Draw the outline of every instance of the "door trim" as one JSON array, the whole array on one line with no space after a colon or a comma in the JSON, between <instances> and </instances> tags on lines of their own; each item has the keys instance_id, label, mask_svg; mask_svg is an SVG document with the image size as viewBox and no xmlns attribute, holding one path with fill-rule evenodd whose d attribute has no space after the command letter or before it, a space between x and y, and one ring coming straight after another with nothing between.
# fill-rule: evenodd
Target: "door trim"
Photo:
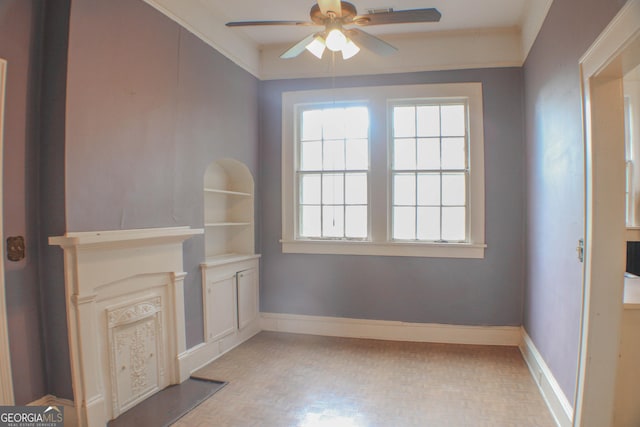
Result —
<instances>
[{"instance_id":1,"label":"door trim","mask_svg":"<svg viewBox=\"0 0 640 427\"><path fill-rule=\"evenodd\" d=\"M630 44L640 39L640 0L629 0L580 60L580 67L583 103L585 146L585 259L581 337L574 419L574 427L609 426L613 423L614 401L620 327L622 314L626 242L624 187L625 180L624 163L624 118L622 104L622 67L616 68L617 62Z\"/></svg>"},{"instance_id":2,"label":"door trim","mask_svg":"<svg viewBox=\"0 0 640 427\"><path fill-rule=\"evenodd\" d=\"M14 405L14 397L9 343L7 314L5 293L4 254L3 213L3 173L0 171L0 379L0 404L5 405ZM5 59L0 59L0 165L3 165L3 145L4 123L5 87L7 63Z\"/></svg>"}]
</instances>

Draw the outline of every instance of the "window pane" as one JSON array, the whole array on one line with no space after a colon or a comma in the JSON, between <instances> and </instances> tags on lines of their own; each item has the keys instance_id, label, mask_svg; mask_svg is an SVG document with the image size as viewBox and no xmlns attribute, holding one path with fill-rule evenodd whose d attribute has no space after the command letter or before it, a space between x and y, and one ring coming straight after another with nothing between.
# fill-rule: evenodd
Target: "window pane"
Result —
<instances>
[{"instance_id":1,"label":"window pane","mask_svg":"<svg viewBox=\"0 0 640 427\"><path fill-rule=\"evenodd\" d=\"M417 239L433 241L440 240L440 207L419 207L417 210Z\"/></svg>"},{"instance_id":2,"label":"window pane","mask_svg":"<svg viewBox=\"0 0 640 427\"><path fill-rule=\"evenodd\" d=\"M465 213L466 209L463 207L444 207L442 214L442 239L449 241L462 241L466 239L465 222Z\"/></svg>"},{"instance_id":3,"label":"window pane","mask_svg":"<svg viewBox=\"0 0 640 427\"><path fill-rule=\"evenodd\" d=\"M394 121L394 126L393 133L394 137L414 137L416 134L415 111L415 107L410 106L408 107L394 107L393 111Z\"/></svg>"},{"instance_id":4,"label":"window pane","mask_svg":"<svg viewBox=\"0 0 640 427\"><path fill-rule=\"evenodd\" d=\"M452 205L464 206L466 203L466 195L465 174L442 174L442 204L451 206Z\"/></svg>"},{"instance_id":5,"label":"window pane","mask_svg":"<svg viewBox=\"0 0 640 427\"><path fill-rule=\"evenodd\" d=\"M394 180L393 203L395 205L416 205L416 191L415 174L394 174Z\"/></svg>"},{"instance_id":6,"label":"window pane","mask_svg":"<svg viewBox=\"0 0 640 427\"><path fill-rule=\"evenodd\" d=\"M323 137L325 140L330 139L341 139L345 138L345 116L343 108L331 108L323 110Z\"/></svg>"},{"instance_id":7,"label":"window pane","mask_svg":"<svg viewBox=\"0 0 640 427\"><path fill-rule=\"evenodd\" d=\"M418 139L417 146L417 169L440 169L440 138L429 138L427 139Z\"/></svg>"},{"instance_id":8,"label":"window pane","mask_svg":"<svg viewBox=\"0 0 640 427\"><path fill-rule=\"evenodd\" d=\"M323 237L344 237L344 206L323 206L323 216L322 220L323 226Z\"/></svg>"},{"instance_id":9,"label":"window pane","mask_svg":"<svg viewBox=\"0 0 640 427\"><path fill-rule=\"evenodd\" d=\"M441 108L441 136L465 136L465 105L443 105Z\"/></svg>"},{"instance_id":10,"label":"window pane","mask_svg":"<svg viewBox=\"0 0 640 427\"><path fill-rule=\"evenodd\" d=\"M466 165L465 140L464 138L443 138L442 143L442 169L465 169Z\"/></svg>"},{"instance_id":11,"label":"window pane","mask_svg":"<svg viewBox=\"0 0 640 427\"><path fill-rule=\"evenodd\" d=\"M345 234L346 237L355 238L366 238L368 234L367 227L368 229L367 218L367 206L347 206L346 209Z\"/></svg>"},{"instance_id":12,"label":"window pane","mask_svg":"<svg viewBox=\"0 0 640 427\"><path fill-rule=\"evenodd\" d=\"M368 139L349 139L346 143L346 170L364 170L368 169L369 158L368 155Z\"/></svg>"},{"instance_id":13,"label":"window pane","mask_svg":"<svg viewBox=\"0 0 640 427\"><path fill-rule=\"evenodd\" d=\"M351 107L344 110L344 116L346 120L346 138L368 138L369 124L369 116L367 107Z\"/></svg>"},{"instance_id":14,"label":"window pane","mask_svg":"<svg viewBox=\"0 0 640 427\"><path fill-rule=\"evenodd\" d=\"M322 110L309 110L302 113L302 119L301 132L302 136L301 139L305 141L312 140L318 140L322 139Z\"/></svg>"},{"instance_id":15,"label":"window pane","mask_svg":"<svg viewBox=\"0 0 640 427\"><path fill-rule=\"evenodd\" d=\"M440 174L435 173L433 174L418 174L417 181L418 189L417 191L418 205L440 206Z\"/></svg>"},{"instance_id":16,"label":"window pane","mask_svg":"<svg viewBox=\"0 0 640 427\"><path fill-rule=\"evenodd\" d=\"M301 142L300 166L300 170L322 170L322 141L308 141L306 142Z\"/></svg>"},{"instance_id":17,"label":"window pane","mask_svg":"<svg viewBox=\"0 0 640 427\"><path fill-rule=\"evenodd\" d=\"M326 141L326 139L324 143L323 158L323 170L343 170L345 166L345 161L344 157L345 153L344 148L344 140L332 140Z\"/></svg>"},{"instance_id":18,"label":"window pane","mask_svg":"<svg viewBox=\"0 0 640 427\"><path fill-rule=\"evenodd\" d=\"M341 174L322 174L322 204L344 204L344 176Z\"/></svg>"},{"instance_id":19,"label":"window pane","mask_svg":"<svg viewBox=\"0 0 640 427\"><path fill-rule=\"evenodd\" d=\"M435 105L436 106L419 106L417 109L417 136L425 137L426 136L434 136L436 137L440 135L440 117L439 106Z\"/></svg>"},{"instance_id":20,"label":"window pane","mask_svg":"<svg viewBox=\"0 0 640 427\"><path fill-rule=\"evenodd\" d=\"M302 206L300 209L300 235L303 237L321 237L321 210L320 206Z\"/></svg>"},{"instance_id":21,"label":"window pane","mask_svg":"<svg viewBox=\"0 0 640 427\"><path fill-rule=\"evenodd\" d=\"M415 207L393 207L393 239L405 239L415 240Z\"/></svg>"},{"instance_id":22,"label":"window pane","mask_svg":"<svg viewBox=\"0 0 640 427\"><path fill-rule=\"evenodd\" d=\"M321 179L320 175L301 175L300 200L300 204L312 204L319 205L321 202Z\"/></svg>"},{"instance_id":23,"label":"window pane","mask_svg":"<svg viewBox=\"0 0 640 427\"><path fill-rule=\"evenodd\" d=\"M368 195L367 180L367 175L364 173L359 173L355 174L345 174L345 204L367 204Z\"/></svg>"},{"instance_id":24,"label":"window pane","mask_svg":"<svg viewBox=\"0 0 640 427\"><path fill-rule=\"evenodd\" d=\"M394 169L415 169L416 165L416 143L415 139L396 139L394 142L394 152L393 165Z\"/></svg>"}]
</instances>

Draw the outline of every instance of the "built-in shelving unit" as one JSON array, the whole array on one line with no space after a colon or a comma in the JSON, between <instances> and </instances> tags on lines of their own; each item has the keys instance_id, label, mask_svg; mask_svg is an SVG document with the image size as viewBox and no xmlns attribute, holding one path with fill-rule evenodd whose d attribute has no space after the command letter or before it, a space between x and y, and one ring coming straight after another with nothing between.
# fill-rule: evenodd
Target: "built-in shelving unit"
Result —
<instances>
[{"instance_id":1,"label":"built-in shelving unit","mask_svg":"<svg viewBox=\"0 0 640 427\"><path fill-rule=\"evenodd\" d=\"M205 251L207 260L221 257L228 260L234 254L242 255L254 254L254 185L252 175L246 166L242 163L232 159L222 159L210 165L205 174L203 191L204 200Z\"/></svg>"},{"instance_id":2,"label":"built-in shelving unit","mask_svg":"<svg viewBox=\"0 0 640 427\"><path fill-rule=\"evenodd\" d=\"M202 280L205 344L207 353L214 359L259 332L259 255L254 252L254 183L250 170L243 164L233 159L223 159L212 164L205 173L203 194L204 200L204 223L206 259L201 263Z\"/></svg>"}]
</instances>

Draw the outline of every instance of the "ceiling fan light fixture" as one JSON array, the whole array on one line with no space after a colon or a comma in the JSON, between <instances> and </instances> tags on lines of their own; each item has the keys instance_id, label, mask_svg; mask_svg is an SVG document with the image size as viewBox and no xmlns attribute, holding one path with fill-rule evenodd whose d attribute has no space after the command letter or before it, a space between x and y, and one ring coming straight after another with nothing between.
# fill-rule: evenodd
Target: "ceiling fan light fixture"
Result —
<instances>
[{"instance_id":1,"label":"ceiling fan light fixture","mask_svg":"<svg viewBox=\"0 0 640 427\"><path fill-rule=\"evenodd\" d=\"M316 36L306 47L306 49L319 59L321 59L325 50L326 46L325 41L322 36Z\"/></svg>"},{"instance_id":2,"label":"ceiling fan light fixture","mask_svg":"<svg viewBox=\"0 0 640 427\"><path fill-rule=\"evenodd\" d=\"M342 54L343 60L346 60L356 55L360 50L360 49L352 40L348 39L348 41L344 48L342 50Z\"/></svg>"},{"instance_id":3,"label":"ceiling fan light fixture","mask_svg":"<svg viewBox=\"0 0 640 427\"><path fill-rule=\"evenodd\" d=\"M326 38L326 45L330 50L335 52L340 51L348 44L347 38L340 28L334 28L329 30Z\"/></svg>"}]
</instances>

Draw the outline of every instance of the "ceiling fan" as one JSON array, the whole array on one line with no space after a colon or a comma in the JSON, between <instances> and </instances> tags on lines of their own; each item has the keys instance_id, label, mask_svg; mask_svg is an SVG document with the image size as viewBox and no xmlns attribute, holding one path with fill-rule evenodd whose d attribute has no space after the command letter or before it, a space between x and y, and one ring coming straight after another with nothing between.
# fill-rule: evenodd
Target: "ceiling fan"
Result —
<instances>
[{"instance_id":1,"label":"ceiling fan","mask_svg":"<svg viewBox=\"0 0 640 427\"><path fill-rule=\"evenodd\" d=\"M310 10L310 21L249 21L229 22L225 25L230 27L287 25L298 26L325 26L324 30L311 34L284 52L280 57L284 59L289 59L297 57L306 49L320 59L326 48L334 52L340 51L345 60L350 58L359 52L361 47L383 56L389 55L395 52L397 48L370 34L354 27L344 28L350 26L365 26L391 24L429 22L438 22L441 17L440 12L434 8L395 11L391 9L376 10L364 15L359 15L354 5L346 1L332 0L319 0Z\"/></svg>"}]
</instances>

